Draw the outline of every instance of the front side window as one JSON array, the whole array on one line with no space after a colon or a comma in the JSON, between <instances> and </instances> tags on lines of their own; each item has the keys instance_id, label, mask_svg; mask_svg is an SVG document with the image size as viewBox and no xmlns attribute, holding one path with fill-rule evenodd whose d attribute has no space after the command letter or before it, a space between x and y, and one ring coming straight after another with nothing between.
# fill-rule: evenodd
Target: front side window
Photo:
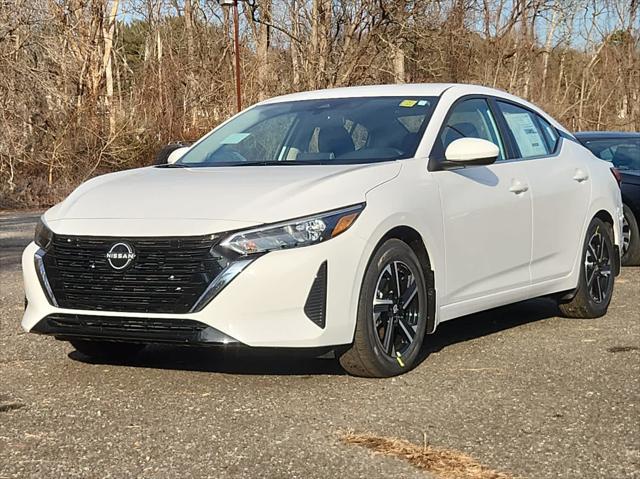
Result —
<instances>
[{"instance_id":1,"label":"front side window","mask_svg":"<svg viewBox=\"0 0 640 479\"><path fill-rule=\"evenodd\" d=\"M640 170L640 138L615 138L611 139L604 139L588 140L584 143L586 147L590 149L594 155L602 159L611 163L620 170Z\"/></svg>"},{"instance_id":2,"label":"front side window","mask_svg":"<svg viewBox=\"0 0 640 479\"><path fill-rule=\"evenodd\" d=\"M440 137L444 153L451 142L457 139L467 137L484 139L493 143L499 147L499 154L498 161L505 159L503 143L489 106L485 99L469 99L461 102L454 106L449 115Z\"/></svg>"},{"instance_id":3,"label":"front side window","mask_svg":"<svg viewBox=\"0 0 640 479\"><path fill-rule=\"evenodd\" d=\"M365 163L409 158L414 155L436 103L436 97L364 97L297 101L268 104L249 109L213 132L193 147L176 163L180 166L205 166L280 165Z\"/></svg>"},{"instance_id":4,"label":"front side window","mask_svg":"<svg viewBox=\"0 0 640 479\"><path fill-rule=\"evenodd\" d=\"M520 153L520 157L524 159L541 156L548 155L551 151L545 140L544 134L536 120L536 114L525 109L509 103L499 101L497 102Z\"/></svg>"}]
</instances>

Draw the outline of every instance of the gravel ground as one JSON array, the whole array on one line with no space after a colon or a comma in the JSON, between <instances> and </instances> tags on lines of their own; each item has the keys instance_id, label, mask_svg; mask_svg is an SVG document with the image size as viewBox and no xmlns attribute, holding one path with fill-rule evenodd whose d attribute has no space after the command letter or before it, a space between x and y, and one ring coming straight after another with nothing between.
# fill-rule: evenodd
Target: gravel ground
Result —
<instances>
[{"instance_id":1,"label":"gravel ground","mask_svg":"<svg viewBox=\"0 0 640 479\"><path fill-rule=\"evenodd\" d=\"M340 431L367 432L462 451L492 468L526 478L640 478L640 268L626 268L616 282L616 293L607 317L597 320L558 319L554 304L542 298L445 323L429 341L429 356L411 373L389 380L369 380L345 376L333 360L153 346L133 362L122 364L88 363L65 342L22 332L19 323L24 302L18 254L31 237L37 215L3 213L0 218L0 477L166 477L170 476L249 477L428 477L402 460L374 454L363 448L341 444Z\"/></svg>"}]
</instances>

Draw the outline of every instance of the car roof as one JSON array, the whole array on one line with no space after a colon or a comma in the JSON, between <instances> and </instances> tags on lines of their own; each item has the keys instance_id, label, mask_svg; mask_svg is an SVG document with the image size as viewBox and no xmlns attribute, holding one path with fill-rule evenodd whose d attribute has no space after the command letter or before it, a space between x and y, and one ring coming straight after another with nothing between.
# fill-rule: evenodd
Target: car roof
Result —
<instances>
[{"instance_id":1,"label":"car roof","mask_svg":"<svg viewBox=\"0 0 640 479\"><path fill-rule=\"evenodd\" d=\"M604 139L627 138L640 138L640 133L636 132L610 131L585 131L581 132L574 132L575 138L587 140L592 139Z\"/></svg>"},{"instance_id":2,"label":"car roof","mask_svg":"<svg viewBox=\"0 0 640 479\"><path fill-rule=\"evenodd\" d=\"M476 85L452 83L414 83L412 84L393 84L379 85L357 86L336 88L307 91L289 94L268 99L259 104L263 104L320 99L391 96L404 97L417 97L440 96L447 90L456 86L460 94L480 94L493 95L510 99L512 96L501 90Z\"/></svg>"},{"instance_id":3,"label":"car roof","mask_svg":"<svg viewBox=\"0 0 640 479\"><path fill-rule=\"evenodd\" d=\"M456 83L415 83L411 84L395 84L360 86L345 87L301 92L289 94L268 99L253 106L255 106L294 101L347 98L382 97L386 96L393 97L441 97L447 90L454 89L457 96L474 95L487 95L510 100L536 111L557 128L569 134L568 130L545 112L536 106L525 100L498 89L486 87L480 85Z\"/></svg>"}]
</instances>

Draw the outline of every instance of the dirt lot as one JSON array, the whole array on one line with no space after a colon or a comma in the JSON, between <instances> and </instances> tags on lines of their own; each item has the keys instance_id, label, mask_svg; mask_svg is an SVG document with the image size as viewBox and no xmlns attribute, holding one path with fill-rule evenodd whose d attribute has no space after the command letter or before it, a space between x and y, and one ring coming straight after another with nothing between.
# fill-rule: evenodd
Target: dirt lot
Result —
<instances>
[{"instance_id":1,"label":"dirt lot","mask_svg":"<svg viewBox=\"0 0 640 479\"><path fill-rule=\"evenodd\" d=\"M489 467L525 478L640 478L640 268L625 269L616 282L616 294L607 317L597 320L569 320L556 317L556 307L546 299L535 300L448 322L429 338L429 356L411 373L389 380L365 380L344 375L334 361L208 350L155 347L127 364L90 364L68 345L52 338L23 333L19 325L24 304L18 254L31 238L37 214L2 214L0 222L0 477L166 477L170 476L249 477L432 477L403 460L374 453L360 446L342 444L339 435L348 431L391 437L463 452Z\"/></svg>"}]
</instances>

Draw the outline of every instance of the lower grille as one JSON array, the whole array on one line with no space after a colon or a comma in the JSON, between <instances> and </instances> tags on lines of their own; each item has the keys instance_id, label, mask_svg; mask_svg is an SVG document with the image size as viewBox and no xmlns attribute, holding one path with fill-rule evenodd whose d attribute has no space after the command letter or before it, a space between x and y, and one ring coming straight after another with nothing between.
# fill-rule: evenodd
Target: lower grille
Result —
<instances>
[{"instance_id":1,"label":"lower grille","mask_svg":"<svg viewBox=\"0 0 640 479\"><path fill-rule=\"evenodd\" d=\"M32 331L37 333L54 335L62 339L83 338L152 343L207 344L217 343L230 344L238 341L198 321L185 319L160 319L64 314L53 314L46 317L37 324Z\"/></svg>"},{"instance_id":2,"label":"lower grille","mask_svg":"<svg viewBox=\"0 0 640 479\"><path fill-rule=\"evenodd\" d=\"M226 259L211 254L212 248L218 243L218 238L213 236L162 238L119 238L54 235L52 243L43 257L45 271L55 298L60 308L105 311L155 313L187 313L209 285L226 266ZM113 246L126 241L136 256L126 268L117 269L110 265L107 256Z\"/></svg>"}]
</instances>

